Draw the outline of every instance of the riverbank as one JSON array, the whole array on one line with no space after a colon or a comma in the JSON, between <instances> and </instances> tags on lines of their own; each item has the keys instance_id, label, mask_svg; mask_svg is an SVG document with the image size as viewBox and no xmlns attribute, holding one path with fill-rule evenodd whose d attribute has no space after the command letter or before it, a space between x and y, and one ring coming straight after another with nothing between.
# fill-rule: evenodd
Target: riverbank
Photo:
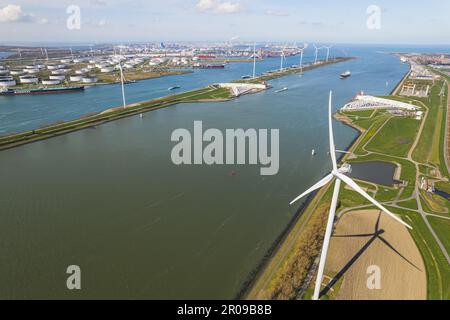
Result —
<instances>
[{"instance_id":1,"label":"riverbank","mask_svg":"<svg viewBox=\"0 0 450 320\"><path fill-rule=\"evenodd\" d=\"M226 89L213 86L207 87L182 93L149 100L122 107L111 108L102 112L73 120L53 124L45 127L16 134L8 135L0 138L0 150L7 149L69 133L87 128L94 127L104 123L132 116L181 103L187 103L209 101L226 101L236 98ZM273 79L313 69L331 64L347 61L354 58L338 58L331 61L318 64L301 69L297 68L285 69L285 70L270 74L270 76L264 75L248 81L235 81L246 83L261 83Z\"/></svg>"}]
</instances>

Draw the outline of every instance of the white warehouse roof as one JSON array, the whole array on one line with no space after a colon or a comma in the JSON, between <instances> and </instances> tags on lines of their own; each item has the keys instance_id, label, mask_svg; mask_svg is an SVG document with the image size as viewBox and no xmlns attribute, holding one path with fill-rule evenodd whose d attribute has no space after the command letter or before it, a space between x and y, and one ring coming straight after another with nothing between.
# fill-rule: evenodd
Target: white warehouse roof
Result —
<instances>
[{"instance_id":1,"label":"white warehouse roof","mask_svg":"<svg viewBox=\"0 0 450 320\"><path fill-rule=\"evenodd\" d=\"M363 95L357 95L354 100L347 104L341 109L344 111L352 111L382 108L399 109L412 111L420 109L417 106L389 99L379 98L373 96Z\"/></svg>"}]
</instances>

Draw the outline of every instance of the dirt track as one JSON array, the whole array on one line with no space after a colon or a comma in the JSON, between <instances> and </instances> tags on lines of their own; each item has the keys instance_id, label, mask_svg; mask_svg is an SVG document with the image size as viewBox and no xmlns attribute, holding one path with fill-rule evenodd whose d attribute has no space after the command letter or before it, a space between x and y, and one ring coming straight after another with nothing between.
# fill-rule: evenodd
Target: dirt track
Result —
<instances>
[{"instance_id":1,"label":"dirt track","mask_svg":"<svg viewBox=\"0 0 450 320\"><path fill-rule=\"evenodd\" d=\"M342 271L341 281L334 285L334 290L342 283L337 292L336 299L353 300L369 300L380 299L384 300L399 299L408 299L417 300L426 299L426 277L425 268L420 254L414 242L407 229L394 220L376 210L361 210L345 214L338 223L331 242L329 258L327 264L326 276L334 276ZM367 272L368 266L379 266L381 273L381 289L370 290L367 286L367 281L370 276ZM375 231L378 219L380 219L377 234ZM360 235L357 237L347 237L350 235Z\"/></svg>"}]
</instances>

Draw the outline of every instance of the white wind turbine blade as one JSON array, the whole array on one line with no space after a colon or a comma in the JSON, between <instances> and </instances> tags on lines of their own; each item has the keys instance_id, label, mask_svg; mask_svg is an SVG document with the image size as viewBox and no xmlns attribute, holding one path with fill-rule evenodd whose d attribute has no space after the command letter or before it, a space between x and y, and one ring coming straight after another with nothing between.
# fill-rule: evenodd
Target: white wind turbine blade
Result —
<instances>
[{"instance_id":1,"label":"white wind turbine blade","mask_svg":"<svg viewBox=\"0 0 450 320\"><path fill-rule=\"evenodd\" d=\"M329 135L330 149L330 153L332 161L333 166L333 170L337 170L337 163L335 149L334 137L333 133L332 118L332 91L330 91L329 102Z\"/></svg>"},{"instance_id":2,"label":"white wind turbine blade","mask_svg":"<svg viewBox=\"0 0 450 320\"><path fill-rule=\"evenodd\" d=\"M316 190L321 188L330 182L334 177L332 174L330 174L324 178L306 191L299 196L290 203L291 206L293 204L305 196Z\"/></svg>"},{"instance_id":3,"label":"white wind turbine blade","mask_svg":"<svg viewBox=\"0 0 450 320\"><path fill-rule=\"evenodd\" d=\"M324 237L324 241L321 254L317 277L315 285L315 289L313 297L313 300L319 300L320 297L321 287L326 261L330 240L332 234L337 204L340 189L341 181L337 178L335 185L333 196L331 204L327 226L326 232Z\"/></svg>"},{"instance_id":4,"label":"white wind turbine blade","mask_svg":"<svg viewBox=\"0 0 450 320\"><path fill-rule=\"evenodd\" d=\"M340 173L335 174L339 180L340 179L369 201L376 206L385 213L392 217L394 219L410 229L414 229L413 228L398 217L392 213L383 206L369 195L350 178Z\"/></svg>"},{"instance_id":5,"label":"white wind turbine blade","mask_svg":"<svg viewBox=\"0 0 450 320\"><path fill-rule=\"evenodd\" d=\"M119 62L119 66L121 79L121 87L123 103L123 108L126 108L126 100L124 84L124 78L123 71L120 60Z\"/></svg>"}]
</instances>

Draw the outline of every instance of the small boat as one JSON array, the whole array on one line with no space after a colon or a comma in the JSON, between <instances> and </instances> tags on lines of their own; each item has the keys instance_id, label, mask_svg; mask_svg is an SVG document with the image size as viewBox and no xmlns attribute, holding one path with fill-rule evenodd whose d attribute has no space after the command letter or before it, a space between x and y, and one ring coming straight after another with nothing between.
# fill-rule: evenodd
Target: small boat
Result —
<instances>
[{"instance_id":1,"label":"small boat","mask_svg":"<svg viewBox=\"0 0 450 320\"><path fill-rule=\"evenodd\" d=\"M348 69L347 71L341 74L340 77L342 79L343 79L347 78L351 76L351 73Z\"/></svg>"},{"instance_id":2,"label":"small boat","mask_svg":"<svg viewBox=\"0 0 450 320\"><path fill-rule=\"evenodd\" d=\"M244 75L246 76L242 76L241 79L246 80L244 79L249 79L252 77L249 75Z\"/></svg>"},{"instance_id":3,"label":"small boat","mask_svg":"<svg viewBox=\"0 0 450 320\"><path fill-rule=\"evenodd\" d=\"M315 156L316 154L316 152L314 148L312 151L312 156Z\"/></svg>"},{"instance_id":4,"label":"small boat","mask_svg":"<svg viewBox=\"0 0 450 320\"><path fill-rule=\"evenodd\" d=\"M286 87L275 91L275 93L280 93L288 90L288 88Z\"/></svg>"},{"instance_id":5,"label":"small boat","mask_svg":"<svg viewBox=\"0 0 450 320\"><path fill-rule=\"evenodd\" d=\"M141 113L140 116L141 119L145 116Z\"/></svg>"},{"instance_id":6,"label":"small boat","mask_svg":"<svg viewBox=\"0 0 450 320\"><path fill-rule=\"evenodd\" d=\"M182 88L179 86L175 86L168 88L169 91L176 90Z\"/></svg>"}]
</instances>

